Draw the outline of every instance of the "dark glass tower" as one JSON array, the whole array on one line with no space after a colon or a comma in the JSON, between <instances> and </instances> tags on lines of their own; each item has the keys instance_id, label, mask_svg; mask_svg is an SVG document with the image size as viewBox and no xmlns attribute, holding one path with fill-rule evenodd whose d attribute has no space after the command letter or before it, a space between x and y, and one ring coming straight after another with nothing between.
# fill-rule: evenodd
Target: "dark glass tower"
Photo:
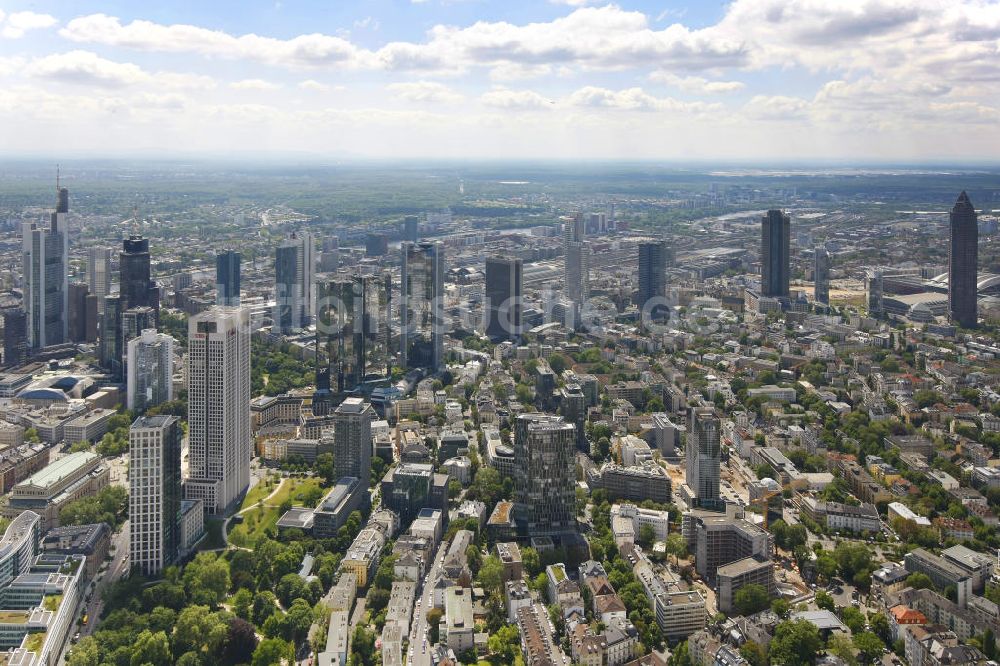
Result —
<instances>
[{"instance_id":1,"label":"dark glass tower","mask_svg":"<svg viewBox=\"0 0 1000 666\"><path fill-rule=\"evenodd\" d=\"M490 258L486 260L485 271L486 323L485 330L490 339L497 341L515 339L521 335L522 281L523 265L521 259Z\"/></svg>"},{"instance_id":2,"label":"dark glass tower","mask_svg":"<svg viewBox=\"0 0 1000 666\"><path fill-rule=\"evenodd\" d=\"M978 229L976 212L966 192L962 190L950 214L949 275L949 313L952 321L965 328L974 328L977 324L977 280L978 258Z\"/></svg>"},{"instance_id":3,"label":"dark glass tower","mask_svg":"<svg viewBox=\"0 0 1000 666\"><path fill-rule=\"evenodd\" d=\"M123 251L120 255L120 285L121 309L125 310L138 307L152 307L158 314L159 308L159 298L158 289L150 276L150 262L149 241L140 235L134 234L123 241Z\"/></svg>"},{"instance_id":4,"label":"dark glass tower","mask_svg":"<svg viewBox=\"0 0 1000 666\"><path fill-rule=\"evenodd\" d=\"M762 219L761 270L761 295L767 297L788 297L790 277L790 216L779 210L771 209Z\"/></svg>"},{"instance_id":5,"label":"dark glass tower","mask_svg":"<svg viewBox=\"0 0 1000 666\"><path fill-rule=\"evenodd\" d=\"M638 291L636 305L644 312L648 303L654 299L664 299L666 295L666 285L667 245L666 241L639 243L638 270ZM648 316L661 316L664 310L664 306L656 306L648 312Z\"/></svg>"},{"instance_id":6,"label":"dark glass tower","mask_svg":"<svg viewBox=\"0 0 1000 666\"><path fill-rule=\"evenodd\" d=\"M240 270L241 258L240 253L232 250L227 250L218 254L216 258L216 288L217 294L216 299L217 305L240 306L241 280L241 274Z\"/></svg>"}]
</instances>

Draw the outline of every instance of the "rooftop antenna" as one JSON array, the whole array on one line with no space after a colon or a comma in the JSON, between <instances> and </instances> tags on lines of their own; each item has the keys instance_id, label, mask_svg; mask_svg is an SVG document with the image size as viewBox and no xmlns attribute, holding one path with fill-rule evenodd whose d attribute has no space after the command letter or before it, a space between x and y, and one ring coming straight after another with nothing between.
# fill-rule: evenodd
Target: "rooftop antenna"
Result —
<instances>
[{"instance_id":1,"label":"rooftop antenna","mask_svg":"<svg viewBox=\"0 0 1000 666\"><path fill-rule=\"evenodd\" d=\"M60 166L57 162L56 184L57 194L60 188Z\"/></svg>"},{"instance_id":2,"label":"rooftop antenna","mask_svg":"<svg viewBox=\"0 0 1000 666\"><path fill-rule=\"evenodd\" d=\"M139 221L138 216L137 208L137 204L133 204L133 216L132 220L133 224L133 230L135 235L140 235Z\"/></svg>"}]
</instances>

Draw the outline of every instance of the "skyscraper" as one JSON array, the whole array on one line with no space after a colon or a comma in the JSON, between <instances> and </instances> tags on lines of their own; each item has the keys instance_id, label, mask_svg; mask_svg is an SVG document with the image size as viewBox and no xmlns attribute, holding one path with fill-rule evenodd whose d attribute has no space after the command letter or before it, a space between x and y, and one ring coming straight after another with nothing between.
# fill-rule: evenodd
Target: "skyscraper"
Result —
<instances>
[{"instance_id":1,"label":"skyscraper","mask_svg":"<svg viewBox=\"0 0 1000 666\"><path fill-rule=\"evenodd\" d=\"M302 329L311 324L315 310L313 301L314 297L315 261L312 235L307 233L294 234L276 249L275 260L275 301L274 326L280 334L289 334Z\"/></svg>"},{"instance_id":2,"label":"skyscraper","mask_svg":"<svg viewBox=\"0 0 1000 666\"><path fill-rule=\"evenodd\" d=\"M407 216L404 218L403 239L404 241L417 242L419 235L419 222L417 216Z\"/></svg>"},{"instance_id":3,"label":"skyscraper","mask_svg":"<svg viewBox=\"0 0 1000 666\"><path fill-rule=\"evenodd\" d=\"M689 429L686 445L686 483L693 491L699 506L714 507L720 500L720 469L721 457L720 434L720 423L712 408L695 406L689 410Z\"/></svg>"},{"instance_id":4,"label":"skyscraper","mask_svg":"<svg viewBox=\"0 0 1000 666\"><path fill-rule=\"evenodd\" d=\"M104 299L104 307L100 322L99 349L99 357L100 365L109 372L112 378L120 378L122 371L122 354L123 350L120 315L121 299L116 295L107 295Z\"/></svg>"},{"instance_id":5,"label":"skyscraper","mask_svg":"<svg viewBox=\"0 0 1000 666\"><path fill-rule=\"evenodd\" d=\"M514 514L519 530L529 535L561 534L576 531L576 519L575 426L564 421L563 417L539 413L530 413L517 416L514 432Z\"/></svg>"},{"instance_id":6,"label":"skyscraper","mask_svg":"<svg viewBox=\"0 0 1000 666\"><path fill-rule=\"evenodd\" d=\"M387 273L381 276L371 275L355 275L348 279L333 280L320 286L320 306L318 331L326 331L326 350L331 382L336 382L337 392L351 391L370 374L388 375L390 368L389 340L391 333L388 323L391 291L391 276Z\"/></svg>"},{"instance_id":7,"label":"skyscraper","mask_svg":"<svg viewBox=\"0 0 1000 666\"><path fill-rule=\"evenodd\" d=\"M138 234L133 234L123 241L123 250L119 256L121 311L139 307L149 307L153 309L158 317L159 307L159 290L156 284L151 279L149 241Z\"/></svg>"},{"instance_id":8,"label":"skyscraper","mask_svg":"<svg viewBox=\"0 0 1000 666\"><path fill-rule=\"evenodd\" d=\"M81 282L74 282L69 284L68 309L68 341L75 342L86 342L87 328L87 318L88 288L86 284Z\"/></svg>"},{"instance_id":9,"label":"skyscraper","mask_svg":"<svg viewBox=\"0 0 1000 666\"><path fill-rule=\"evenodd\" d=\"M666 241L643 242L639 244L638 269L638 279L639 285L636 304L642 312L652 317L660 317L665 310L665 304L658 304L654 307L655 300L666 299L666 273L668 249Z\"/></svg>"},{"instance_id":10,"label":"skyscraper","mask_svg":"<svg viewBox=\"0 0 1000 666\"><path fill-rule=\"evenodd\" d=\"M158 334L155 329L143 329L139 336L127 341L127 409L140 412L172 399L173 349L175 339L165 334Z\"/></svg>"},{"instance_id":11,"label":"skyscraper","mask_svg":"<svg viewBox=\"0 0 1000 666\"><path fill-rule=\"evenodd\" d=\"M814 252L815 256L814 277L814 298L817 303L829 305L829 286L831 263L831 257L829 252L825 246L817 246Z\"/></svg>"},{"instance_id":12,"label":"skyscraper","mask_svg":"<svg viewBox=\"0 0 1000 666\"><path fill-rule=\"evenodd\" d=\"M246 308L216 306L189 318L187 373L188 401L189 475L183 486L186 499L201 499L208 514L221 514L237 500L249 485L249 466L252 453L249 427L250 415L250 345L249 312Z\"/></svg>"},{"instance_id":13,"label":"skyscraper","mask_svg":"<svg viewBox=\"0 0 1000 666\"><path fill-rule=\"evenodd\" d=\"M521 320L523 295L522 282L523 263L521 259L511 258L487 258L485 268L485 304L484 313L486 317L485 333L495 341L518 339L521 334L522 324Z\"/></svg>"},{"instance_id":14,"label":"skyscraper","mask_svg":"<svg viewBox=\"0 0 1000 666\"><path fill-rule=\"evenodd\" d=\"M333 452L335 471L335 477L340 478L346 476L359 478L367 487L371 473L372 440L371 423L374 417L374 411L370 404L358 397L347 397L337 408L334 413L334 441Z\"/></svg>"},{"instance_id":15,"label":"skyscraper","mask_svg":"<svg viewBox=\"0 0 1000 666\"><path fill-rule=\"evenodd\" d=\"M976 212L966 192L962 190L950 214L949 275L948 300L950 317L956 323L965 328L974 328L977 324L978 238L978 225Z\"/></svg>"},{"instance_id":16,"label":"skyscraper","mask_svg":"<svg viewBox=\"0 0 1000 666\"><path fill-rule=\"evenodd\" d=\"M57 186L57 208L51 215L49 228L40 227L33 223L25 223L22 228L24 289L23 308L26 314L26 339L28 348L35 349L63 343L68 340L68 190Z\"/></svg>"},{"instance_id":17,"label":"skyscraper","mask_svg":"<svg viewBox=\"0 0 1000 666\"><path fill-rule=\"evenodd\" d=\"M216 304L225 306L238 307L240 303L241 283L241 254L233 250L226 250L216 255Z\"/></svg>"},{"instance_id":18,"label":"skyscraper","mask_svg":"<svg viewBox=\"0 0 1000 666\"><path fill-rule=\"evenodd\" d=\"M175 416L138 417L130 428L129 439L130 462L129 467L129 518L131 571L146 576L155 576L177 559L180 543L181 486L181 444L183 436L179 418Z\"/></svg>"},{"instance_id":19,"label":"skyscraper","mask_svg":"<svg viewBox=\"0 0 1000 666\"><path fill-rule=\"evenodd\" d=\"M443 363L444 310L444 296L443 281L444 277L443 246L440 242L425 242L416 244L405 242L401 244L400 334L401 365L405 368L427 368L435 372Z\"/></svg>"},{"instance_id":20,"label":"skyscraper","mask_svg":"<svg viewBox=\"0 0 1000 666\"><path fill-rule=\"evenodd\" d=\"M4 329L3 366L8 368L25 362L27 357L26 316L24 310L12 308L3 311Z\"/></svg>"},{"instance_id":21,"label":"skyscraper","mask_svg":"<svg viewBox=\"0 0 1000 666\"><path fill-rule=\"evenodd\" d=\"M103 314L104 297L110 293L111 281L111 250L103 247L88 248L87 277L87 282L89 293L96 296L99 309L99 314Z\"/></svg>"},{"instance_id":22,"label":"skyscraper","mask_svg":"<svg viewBox=\"0 0 1000 666\"><path fill-rule=\"evenodd\" d=\"M790 277L790 216L779 210L771 209L762 219L761 268L761 295L767 297L788 297Z\"/></svg>"},{"instance_id":23,"label":"skyscraper","mask_svg":"<svg viewBox=\"0 0 1000 666\"><path fill-rule=\"evenodd\" d=\"M573 218L565 223L564 230L564 295L579 307L589 296L590 290L589 279L590 257L590 246L585 241L585 223L582 213L577 213Z\"/></svg>"}]
</instances>

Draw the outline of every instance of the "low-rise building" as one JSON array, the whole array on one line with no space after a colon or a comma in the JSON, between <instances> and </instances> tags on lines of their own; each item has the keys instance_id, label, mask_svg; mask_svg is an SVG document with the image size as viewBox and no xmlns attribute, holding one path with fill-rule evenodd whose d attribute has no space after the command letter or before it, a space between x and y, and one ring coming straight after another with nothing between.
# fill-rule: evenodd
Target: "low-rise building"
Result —
<instances>
[{"instance_id":1,"label":"low-rise building","mask_svg":"<svg viewBox=\"0 0 1000 666\"><path fill-rule=\"evenodd\" d=\"M41 517L41 528L45 530L59 526L59 513L64 506L77 499L93 495L108 485L110 478L110 470L96 453L86 451L69 454L32 475L13 487L8 502L2 509L3 517L14 518L27 509L33 511Z\"/></svg>"},{"instance_id":2,"label":"low-rise building","mask_svg":"<svg viewBox=\"0 0 1000 666\"><path fill-rule=\"evenodd\" d=\"M313 512L312 527L314 537L320 539L327 539L336 537L339 530L347 521L351 513L355 511L362 511L366 508L369 497L367 486L355 477L341 477Z\"/></svg>"},{"instance_id":3,"label":"low-rise building","mask_svg":"<svg viewBox=\"0 0 1000 666\"><path fill-rule=\"evenodd\" d=\"M733 615L736 609L735 600L738 591L744 587L752 584L759 585L765 589L770 599L776 596L777 589L774 577L773 562L769 560L760 560L752 557L748 557L719 567L716 574L717 582L717 601L719 611L728 614Z\"/></svg>"},{"instance_id":4,"label":"low-rise building","mask_svg":"<svg viewBox=\"0 0 1000 666\"><path fill-rule=\"evenodd\" d=\"M475 647L475 627L473 613L473 606L471 589L462 587L454 586L447 589L444 596L444 613L441 620L439 635L441 644L453 650L458 654Z\"/></svg>"}]
</instances>

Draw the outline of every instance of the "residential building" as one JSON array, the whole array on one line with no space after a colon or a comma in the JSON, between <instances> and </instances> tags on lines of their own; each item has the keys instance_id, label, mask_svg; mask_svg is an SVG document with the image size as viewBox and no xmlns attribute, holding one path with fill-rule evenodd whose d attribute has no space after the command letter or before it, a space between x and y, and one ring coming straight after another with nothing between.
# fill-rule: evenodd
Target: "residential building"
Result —
<instances>
[{"instance_id":1,"label":"residential building","mask_svg":"<svg viewBox=\"0 0 1000 666\"><path fill-rule=\"evenodd\" d=\"M131 570L147 577L155 577L178 558L180 550L180 527L182 492L181 475L181 449L183 434L179 417L173 416L138 417L130 428L129 502L130 560Z\"/></svg>"},{"instance_id":2,"label":"residential building","mask_svg":"<svg viewBox=\"0 0 1000 666\"><path fill-rule=\"evenodd\" d=\"M647 464L640 466L626 467L612 463L606 463L599 468L587 469L587 483L591 490L602 488L607 492L609 499L639 502L650 500L660 503L668 503L672 501L672 489L670 477L663 468L655 464Z\"/></svg>"},{"instance_id":3,"label":"residential building","mask_svg":"<svg viewBox=\"0 0 1000 666\"><path fill-rule=\"evenodd\" d=\"M452 586L445 591L444 600L444 613L441 619L439 636L441 644L446 646L458 654L475 647L475 625L473 615L473 606L471 589L457 586Z\"/></svg>"},{"instance_id":4,"label":"residential building","mask_svg":"<svg viewBox=\"0 0 1000 666\"><path fill-rule=\"evenodd\" d=\"M736 607L735 602L738 591L745 586L753 584L763 587L767 592L769 598L775 597L777 593L772 561L748 557L724 565L718 568L716 573L717 583L717 599L719 611L731 615L735 614Z\"/></svg>"}]
</instances>

